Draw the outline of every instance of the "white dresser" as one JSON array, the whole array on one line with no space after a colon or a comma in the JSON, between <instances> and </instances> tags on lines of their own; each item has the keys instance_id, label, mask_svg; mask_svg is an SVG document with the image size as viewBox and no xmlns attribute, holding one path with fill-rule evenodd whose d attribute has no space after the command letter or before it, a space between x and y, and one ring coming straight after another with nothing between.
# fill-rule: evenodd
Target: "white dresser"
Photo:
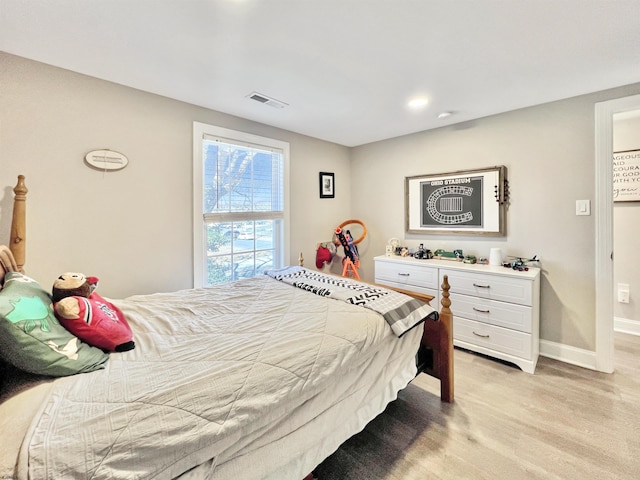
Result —
<instances>
[{"instance_id":1,"label":"white dresser","mask_svg":"<svg viewBox=\"0 0 640 480\"><path fill-rule=\"evenodd\" d=\"M513 363L526 372L533 373L539 356L539 328L540 272L539 268L531 268L527 271L519 271L499 266L478 265L446 260L418 260L410 257L378 256L375 260L375 282L432 295L440 301L440 287L444 274L449 276L451 307L454 316L454 345Z\"/></svg>"}]
</instances>

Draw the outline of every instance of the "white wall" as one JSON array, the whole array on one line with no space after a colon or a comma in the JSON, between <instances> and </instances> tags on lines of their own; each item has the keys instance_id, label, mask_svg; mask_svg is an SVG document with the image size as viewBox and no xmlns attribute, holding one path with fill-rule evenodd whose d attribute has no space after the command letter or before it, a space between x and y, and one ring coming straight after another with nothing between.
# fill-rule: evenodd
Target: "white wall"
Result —
<instances>
[{"instance_id":1,"label":"white wall","mask_svg":"<svg viewBox=\"0 0 640 480\"><path fill-rule=\"evenodd\" d=\"M616 317L616 329L620 329L640 333L640 271L638 267L640 251L640 202L614 202L614 317ZM614 128L613 139L614 151L640 150L640 111L635 111L632 116L627 113L614 115ZM617 302L617 283L629 284L630 288L630 303L626 304Z\"/></svg>"},{"instance_id":2,"label":"white wall","mask_svg":"<svg viewBox=\"0 0 640 480\"><path fill-rule=\"evenodd\" d=\"M0 52L0 239L0 243L8 243L13 193L18 174L24 174L29 190L27 208L27 272L48 288L59 274L66 271L78 271L100 277L100 294L116 298L133 294L189 288L192 284L192 123L198 121L290 142L291 166L291 263L296 264L300 250L309 264L313 264L315 243L330 237L334 227L346 217L351 201L349 153L348 148L67 71ZM130 163L125 170L105 174L88 168L83 161L84 155L91 150L104 148L120 151L129 157ZM318 171L334 172L336 176L336 199L318 199Z\"/></svg>"},{"instance_id":3,"label":"white wall","mask_svg":"<svg viewBox=\"0 0 640 480\"><path fill-rule=\"evenodd\" d=\"M515 111L453 126L370 144L351 149L88 77L0 52L0 238L8 242L12 191L18 174L26 174L29 193L27 222L28 242L27 272L47 287L63 271L74 270L101 277L100 293L113 297L191 287L192 277L191 174L192 128L193 120L287 141L291 143L291 264L302 250L307 265L314 265L315 242L329 239L336 225L349 217L365 220L370 233L360 246L363 278L373 280L373 256L383 253L388 237L400 237L411 247L423 242L427 248L461 248L468 254L487 255L491 246L499 246L508 255L539 255L543 266L541 325L541 339L593 351L595 344L594 216L575 216L575 200L594 200L594 103L640 93L640 84ZM511 195L506 238L404 235L404 176L478 168L494 165L508 166ZM82 159L89 150L107 147L127 154L131 162L125 170L104 175L85 166ZM318 199L318 171L336 172L336 199Z\"/></svg>"},{"instance_id":4,"label":"white wall","mask_svg":"<svg viewBox=\"0 0 640 480\"><path fill-rule=\"evenodd\" d=\"M422 243L431 250L461 248L468 254L487 256L491 247L500 247L506 255L530 256L536 254L542 259L541 304L541 339L590 351L595 350L595 216L575 216L575 200L595 200L594 103L640 92L640 84L537 106L493 116L470 122L375 143L355 148L352 153L353 214L367 222L370 231L362 272L367 279L373 279L373 257L383 253L388 237L400 237L410 248ZM507 235L503 237L409 235L404 233L404 177L494 166L507 165L511 196L507 216Z\"/></svg>"}]
</instances>

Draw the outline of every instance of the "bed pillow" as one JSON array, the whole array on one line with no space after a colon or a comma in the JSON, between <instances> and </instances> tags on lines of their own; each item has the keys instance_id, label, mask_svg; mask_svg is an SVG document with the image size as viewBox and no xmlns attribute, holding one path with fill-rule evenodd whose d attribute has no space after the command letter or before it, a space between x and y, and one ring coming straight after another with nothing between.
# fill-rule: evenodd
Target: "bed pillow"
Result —
<instances>
[{"instance_id":1,"label":"bed pillow","mask_svg":"<svg viewBox=\"0 0 640 480\"><path fill-rule=\"evenodd\" d=\"M66 297L54 304L54 311L57 318L67 330L88 344L109 352L123 352L135 348L132 332L122 311L117 307L93 291L88 298L81 296L74 296Z\"/></svg>"},{"instance_id":2,"label":"bed pillow","mask_svg":"<svg viewBox=\"0 0 640 480\"><path fill-rule=\"evenodd\" d=\"M64 328L55 317L51 297L36 281L18 272L8 272L4 279L4 286L0 293L0 356L9 363L22 370L33 373L52 376L64 376L91 371L103 368L109 356L101 350L84 343Z\"/></svg>"}]
</instances>

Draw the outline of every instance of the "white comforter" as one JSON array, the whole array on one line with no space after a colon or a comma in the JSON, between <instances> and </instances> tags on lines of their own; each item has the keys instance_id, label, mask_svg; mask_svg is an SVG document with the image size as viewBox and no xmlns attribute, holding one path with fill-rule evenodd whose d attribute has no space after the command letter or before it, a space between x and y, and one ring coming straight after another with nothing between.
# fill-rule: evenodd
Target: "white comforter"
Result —
<instances>
[{"instance_id":1,"label":"white comforter","mask_svg":"<svg viewBox=\"0 0 640 480\"><path fill-rule=\"evenodd\" d=\"M380 315L360 307L315 295L263 276L215 288L133 297L116 303L126 315L134 332L136 350L112 354L105 370L60 379L32 425L21 455L20 471L33 479L132 479L177 477L201 464L197 475L219 478L291 478L310 469L376 415L415 374L414 357L422 329L416 329L398 340ZM346 426L344 431L332 433L333 423Z\"/></svg>"}]
</instances>

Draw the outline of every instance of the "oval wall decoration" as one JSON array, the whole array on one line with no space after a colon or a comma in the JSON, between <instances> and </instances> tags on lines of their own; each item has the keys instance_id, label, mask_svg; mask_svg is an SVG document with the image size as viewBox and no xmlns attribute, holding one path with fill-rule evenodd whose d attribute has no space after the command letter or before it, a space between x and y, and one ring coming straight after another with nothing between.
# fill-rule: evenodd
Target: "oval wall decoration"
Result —
<instances>
[{"instance_id":1,"label":"oval wall decoration","mask_svg":"<svg viewBox=\"0 0 640 480\"><path fill-rule=\"evenodd\" d=\"M110 150L95 150L85 154L85 162L90 166L98 170L107 171L114 171L124 169L128 164L129 160L124 154Z\"/></svg>"}]
</instances>

